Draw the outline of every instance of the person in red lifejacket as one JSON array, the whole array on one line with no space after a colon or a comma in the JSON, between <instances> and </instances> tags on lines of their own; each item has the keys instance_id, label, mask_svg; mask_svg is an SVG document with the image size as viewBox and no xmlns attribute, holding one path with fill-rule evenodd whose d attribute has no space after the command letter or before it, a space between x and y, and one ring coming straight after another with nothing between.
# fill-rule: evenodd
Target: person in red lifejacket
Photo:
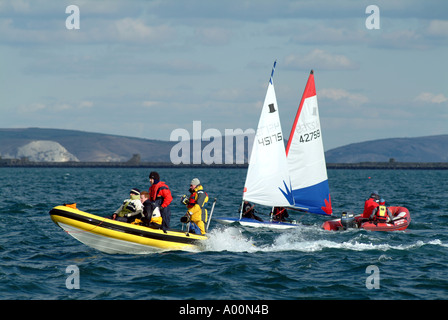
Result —
<instances>
[{"instance_id":1,"label":"person in red lifejacket","mask_svg":"<svg viewBox=\"0 0 448 320\"><path fill-rule=\"evenodd\" d=\"M275 221L279 222L283 221L287 221L287 219L289 216L288 212L287 212L286 208L282 207L274 207L272 214L272 220Z\"/></svg>"},{"instance_id":2,"label":"person in red lifejacket","mask_svg":"<svg viewBox=\"0 0 448 320\"><path fill-rule=\"evenodd\" d=\"M380 222L384 223L388 222L388 218L390 219L389 222L393 221L393 216L390 210L386 207L384 198L379 200L379 205L375 208L369 218L369 220L377 221Z\"/></svg>"},{"instance_id":3,"label":"person in red lifejacket","mask_svg":"<svg viewBox=\"0 0 448 320\"><path fill-rule=\"evenodd\" d=\"M173 199L169 188L164 181L160 181L160 175L156 172L151 172L149 175L149 180L151 184L149 191L149 201L153 202L154 208L158 205L162 219L162 229L165 233L168 228L169 228L170 222L171 213L170 209L170 205Z\"/></svg>"},{"instance_id":4,"label":"person in red lifejacket","mask_svg":"<svg viewBox=\"0 0 448 320\"><path fill-rule=\"evenodd\" d=\"M243 204L242 205L242 209L240 205L239 211L243 212L242 213L242 217L245 218L254 219L263 222L263 219L254 214L256 213L256 209L255 211L255 205L252 204L246 200L245 199Z\"/></svg>"},{"instance_id":5,"label":"person in red lifejacket","mask_svg":"<svg viewBox=\"0 0 448 320\"><path fill-rule=\"evenodd\" d=\"M366 218L366 219L370 218L371 215L374 209L379 206L379 203L380 197L377 191L373 191L370 196L365 202L364 206L364 210L361 216L362 218Z\"/></svg>"}]
</instances>

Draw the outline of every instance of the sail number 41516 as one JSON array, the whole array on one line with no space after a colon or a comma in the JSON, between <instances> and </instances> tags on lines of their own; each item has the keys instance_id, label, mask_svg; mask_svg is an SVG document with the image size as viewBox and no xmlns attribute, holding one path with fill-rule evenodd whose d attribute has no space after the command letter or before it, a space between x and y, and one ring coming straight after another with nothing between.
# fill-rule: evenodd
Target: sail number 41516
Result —
<instances>
[{"instance_id":1,"label":"sail number 41516","mask_svg":"<svg viewBox=\"0 0 448 320\"><path fill-rule=\"evenodd\" d=\"M267 136L263 138L259 138L258 141L258 143L264 145L262 146L266 146L274 143L275 142L282 141L283 139L282 134L283 133L279 132L278 133Z\"/></svg>"},{"instance_id":2,"label":"sail number 41516","mask_svg":"<svg viewBox=\"0 0 448 320\"><path fill-rule=\"evenodd\" d=\"M300 143L304 143L309 142L313 140L318 139L320 136L320 130L318 129L309 133L302 134L300 137Z\"/></svg>"}]
</instances>

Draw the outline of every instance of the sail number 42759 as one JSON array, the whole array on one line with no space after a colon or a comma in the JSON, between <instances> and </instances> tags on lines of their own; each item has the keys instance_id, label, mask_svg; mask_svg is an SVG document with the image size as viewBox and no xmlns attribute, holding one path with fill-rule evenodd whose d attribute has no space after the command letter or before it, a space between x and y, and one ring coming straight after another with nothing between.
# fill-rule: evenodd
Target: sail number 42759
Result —
<instances>
[{"instance_id":1,"label":"sail number 42759","mask_svg":"<svg viewBox=\"0 0 448 320\"><path fill-rule=\"evenodd\" d=\"M321 136L320 134L320 130L318 129L309 133L302 134L299 139L300 143L310 142L311 141L317 139Z\"/></svg>"}]
</instances>

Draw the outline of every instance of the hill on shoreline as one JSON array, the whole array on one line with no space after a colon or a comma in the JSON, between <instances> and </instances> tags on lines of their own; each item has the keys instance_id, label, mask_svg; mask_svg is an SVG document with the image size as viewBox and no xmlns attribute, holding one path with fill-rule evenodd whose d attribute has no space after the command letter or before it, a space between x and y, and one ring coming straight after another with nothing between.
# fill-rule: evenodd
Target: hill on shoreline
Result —
<instances>
[{"instance_id":1,"label":"hill on shoreline","mask_svg":"<svg viewBox=\"0 0 448 320\"><path fill-rule=\"evenodd\" d=\"M348 163L371 162L387 162L392 159L398 162L448 162L448 135L437 135L432 136L409 138L396 138L382 139L351 144L333 149L326 152L326 159L327 163Z\"/></svg>"},{"instance_id":2,"label":"hill on shoreline","mask_svg":"<svg viewBox=\"0 0 448 320\"><path fill-rule=\"evenodd\" d=\"M26 129L0 129L0 155L3 158L18 158L17 153L18 149L34 141L52 141L57 143L82 162L123 162L129 160L135 154L140 154L141 159L145 161L158 162L169 162L169 157L170 151L174 143L167 141L154 140L120 136L106 134L60 129L24 128ZM28 158L32 159L29 154Z\"/></svg>"},{"instance_id":3,"label":"hill on shoreline","mask_svg":"<svg viewBox=\"0 0 448 320\"><path fill-rule=\"evenodd\" d=\"M143 162L162 163L171 163L170 154L172 148L179 142L147 139L62 129L25 128L21 129L0 129L0 157L4 159L18 159L26 156L30 161L57 162L69 161L92 162L126 162L132 159ZM448 162L448 135L431 136L412 138L394 138L369 141L351 144L326 151L326 163L333 163L388 162L392 159L397 162ZM244 159L247 164L247 143L245 143ZM202 148L206 147L211 142L203 141ZM234 160L236 150L234 146Z\"/></svg>"}]
</instances>

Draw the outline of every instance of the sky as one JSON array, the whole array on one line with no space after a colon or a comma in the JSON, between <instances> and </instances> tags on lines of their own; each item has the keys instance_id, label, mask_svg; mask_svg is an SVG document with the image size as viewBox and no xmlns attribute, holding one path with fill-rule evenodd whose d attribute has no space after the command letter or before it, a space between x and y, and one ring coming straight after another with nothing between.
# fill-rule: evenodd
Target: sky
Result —
<instances>
[{"instance_id":1,"label":"sky","mask_svg":"<svg viewBox=\"0 0 448 320\"><path fill-rule=\"evenodd\" d=\"M236 0L163 0L155 1L123 0L10 0L0 0L0 128L21 128L34 127L70 129L169 141L172 131L182 128L193 134L193 121L201 121L201 132L212 127L224 134L226 129L253 129L257 126L273 63L277 61L274 82L284 136L288 137L310 70L314 70L320 117L325 150L352 143L386 138L428 136L448 133L448 0L388 0L308 0ZM79 9L79 29L73 28L75 14L66 8L75 4ZM369 5L375 5L378 10L365 12Z\"/></svg>"}]
</instances>

